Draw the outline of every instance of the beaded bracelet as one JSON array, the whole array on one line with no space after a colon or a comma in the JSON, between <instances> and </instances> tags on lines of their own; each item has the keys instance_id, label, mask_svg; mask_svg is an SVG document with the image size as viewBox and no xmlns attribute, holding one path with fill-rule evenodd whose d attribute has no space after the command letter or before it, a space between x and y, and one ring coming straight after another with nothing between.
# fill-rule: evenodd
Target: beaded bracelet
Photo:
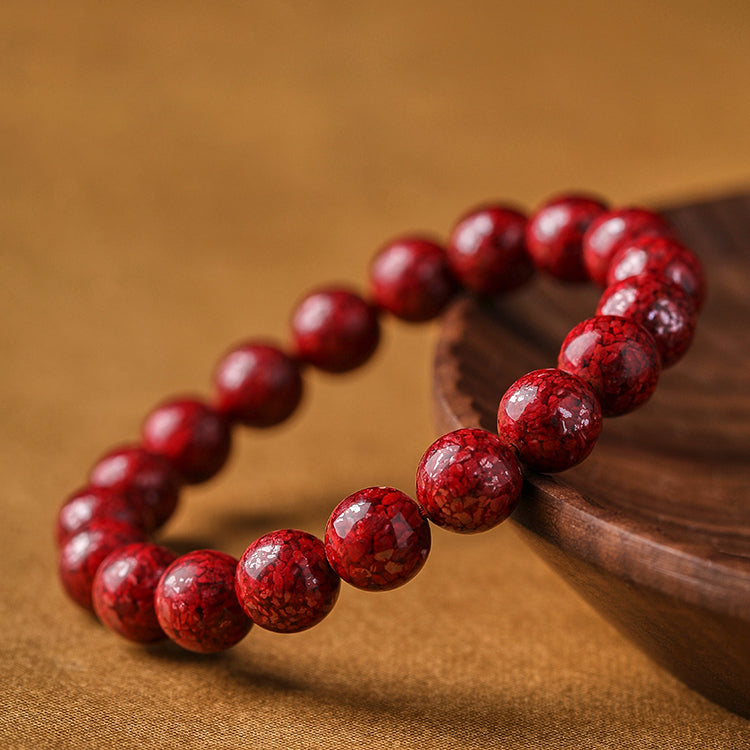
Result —
<instances>
[{"instance_id":1,"label":"beaded bracelet","mask_svg":"<svg viewBox=\"0 0 750 750\"><path fill-rule=\"evenodd\" d=\"M70 496L59 511L56 527L61 583L71 600L94 611L104 625L132 641L151 642L168 637L188 650L206 653L224 650L241 641L253 624L277 632L298 632L317 624L333 609L342 579L363 590L382 591L403 585L422 569L432 544L428 521L460 533L482 532L506 520L521 499L522 465L535 472L559 472L579 463L593 450L603 419L628 413L651 397L662 369L673 365L688 350L705 294L705 276L700 262L659 215L642 208L609 209L598 199L576 193L551 199L529 218L505 205L483 205L461 217L444 247L427 237L410 236L391 241L378 252L370 267L370 299L343 288L323 288L306 295L293 311L291 351L263 342L242 343L219 361L213 376L215 399L173 398L156 407L144 420L140 444L117 448L103 456L91 470L86 487ZM562 344L556 368L536 370L519 378L500 398L497 434L467 427L442 436L425 451L416 473L416 502L395 487L368 487L347 497L331 512L323 540L303 531L286 529L263 535L247 548L240 560L215 550L198 550L179 557L166 548L145 541L173 514L182 485L202 483L217 474L228 457L233 425L266 428L286 420L295 410L303 395L302 369L309 364L328 373L343 373L363 365L376 350L380 337L379 314L382 310L409 322L433 320L460 289L487 296L506 294L530 281L536 269L568 282L592 281L604 288L595 316L574 326Z\"/></svg>"}]
</instances>

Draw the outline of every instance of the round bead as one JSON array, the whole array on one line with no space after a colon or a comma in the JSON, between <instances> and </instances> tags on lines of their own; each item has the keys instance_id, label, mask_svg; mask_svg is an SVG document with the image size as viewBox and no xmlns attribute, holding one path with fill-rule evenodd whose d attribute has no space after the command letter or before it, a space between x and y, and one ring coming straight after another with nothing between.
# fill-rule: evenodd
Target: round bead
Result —
<instances>
[{"instance_id":1,"label":"round bead","mask_svg":"<svg viewBox=\"0 0 750 750\"><path fill-rule=\"evenodd\" d=\"M181 478L170 462L162 456L151 453L139 446L120 446L102 456L89 471L89 482L94 487L104 488L127 494L131 502L138 503L141 507L147 530L151 531L163 525L172 515L178 502L181 483Z\"/></svg>"},{"instance_id":2,"label":"round bead","mask_svg":"<svg viewBox=\"0 0 750 750\"><path fill-rule=\"evenodd\" d=\"M564 281L577 282L587 281L588 277L582 258L582 240L585 232L593 220L599 216L607 207L596 198L580 195L567 195L555 198L544 204L530 219L526 228L526 242L528 250L536 267Z\"/></svg>"},{"instance_id":3,"label":"round bead","mask_svg":"<svg viewBox=\"0 0 750 750\"><path fill-rule=\"evenodd\" d=\"M109 554L100 565L94 579L92 591L93 608L100 621L109 629L132 641L146 643L161 640L166 637L157 620L154 605L155 588L164 571L175 559L176 555L164 547L147 543L134 543L118 549Z\"/></svg>"},{"instance_id":4,"label":"round bead","mask_svg":"<svg viewBox=\"0 0 750 750\"><path fill-rule=\"evenodd\" d=\"M213 653L225 650L237 644L249 631L252 624L237 600L234 589L234 578L238 560L222 552L204 549L191 552L175 560L164 572L156 588L155 597L155 609L158 621L167 636L183 648L197 653Z\"/></svg>"},{"instance_id":5,"label":"round bead","mask_svg":"<svg viewBox=\"0 0 750 750\"><path fill-rule=\"evenodd\" d=\"M303 383L299 364L279 349L268 344L248 342L233 349L220 360L214 373L214 383L216 391L215 407L231 419L251 427L269 427L283 422L294 412L301 400L303 392Z\"/></svg>"},{"instance_id":6,"label":"round bead","mask_svg":"<svg viewBox=\"0 0 750 750\"><path fill-rule=\"evenodd\" d=\"M167 458L188 484L199 484L211 478L224 466L230 451L230 429L226 418L204 402L194 398L179 398L165 402L158 406L146 417L142 429L143 444L146 449Z\"/></svg>"},{"instance_id":7,"label":"round bead","mask_svg":"<svg viewBox=\"0 0 750 750\"><path fill-rule=\"evenodd\" d=\"M380 330L376 309L354 293L342 288L329 288L310 293L299 302L292 314L292 331L296 355L302 360L310 363L322 370L332 373L347 372L363 364L372 356L379 342Z\"/></svg>"},{"instance_id":8,"label":"round bead","mask_svg":"<svg viewBox=\"0 0 750 750\"><path fill-rule=\"evenodd\" d=\"M591 388L580 378L553 368L532 371L520 378L503 394L498 411L498 431L501 439L515 449L521 461L533 470L541 472L557 472L565 470L583 461L591 452L601 431L601 408Z\"/></svg>"},{"instance_id":9,"label":"round bead","mask_svg":"<svg viewBox=\"0 0 750 750\"><path fill-rule=\"evenodd\" d=\"M428 448L418 466L416 484L418 501L429 519L443 528L462 533L480 532L494 527L510 515L520 500L523 479L519 462L512 450L502 443L498 436L481 429L463 428L443 435Z\"/></svg>"},{"instance_id":10,"label":"round bead","mask_svg":"<svg viewBox=\"0 0 750 750\"><path fill-rule=\"evenodd\" d=\"M72 536L82 531L96 519L105 518L126 523L131 526L148 531L141 510L133 504L127 496L109 489L88 486L78 490L67 498L58 512L55 531L55 536L58 546L62 545Z\"/></svg>"},{"instance_id":11,"label":"round bead","mask_svg":"<svg viewBox=\"0 0 750 750\"><path fill-rule=\"evenodd\" d=\"M99 565L113 550L134 542L144 541L145 535L142 529L118 520L106 518L99 518L91 521L85 529L70 537L61 548L58 563L58 571L63 588L71 599L85 609L92 610L92 584Z\"/></svg>"},{"instance_id":12,"label":"round bead","mask_svg":"<svg viewBox=\"0 0 750 750\"><path fill-rule=\"evenodd\" d=\"M487 205L476 208L462 217L452 231L447 247L448 262L454 274L465 287L476 293L490 295L505 293L521 286L532 278L534 271L534 266L526 248L525 233L527 217L515 209L501 205Z\"/></svg>"},{"instance_id":13,"label":"round bead","mask_svg":"<svg viewBox=\"0 0 750 750\"><path fill-rule=\"evenodd\" d=\"M591 387L599 401L603 416L612 417L630 412L646 401L655 390L661 370L659 353L651 336L644 328L628 319L615 316L598 316L583 321L573 328L563 342L558 359L559 369L577 376Z\"/></svg>"},{"instance_id":14,"label":"round bead","mask_svg":"<svg viewBox=\"0 0 750 750\"><path fill-rule=\"evenodd\" d=\"M622 243L613 258L607 276L607 285L612 285L627 278L653 275L677 284L693 299L699 311L705 299L706 287L705 273L701 262L696 255L678 241L669 238L644 236Z\"/></svg>"},{"instance_id":15,"label":"round bead","mask_svg":"<svg viewBox=\"0 0 750 750\"><path fill-rule=\"evenodd\" d=\"M404 237L392 241L383 247L374 258L370 267L370 289L372 299L377 306L406 321L419 322L430 320L440 314L456 290L456 282L449 269L445 251L440 245L429 239L421 237Z\"/></svg>"},{"instance_id":16,"label":"round bead","mask_svg":"<svg viewBox=\"0 0 750 750\"><path fill-rule=\"evenodd\" d=\"M430 550L431 538L429 524L416 503L401 491L388 487L373 487L358 491L345 499L334 509L327 523L325 536L326 554L331 565L341 578L358 588L373 591L389 590L405 584L421 570Z\"/></svg>"},{"instance_id":17,"label":"round bead","mask_svg":"<svg viewBox=\"0 0 750 750\"><path fill-rule=\"evenodd\" d=\"M694 301L677 285L654 276L625 279L607 288L600 299L596 312L602 315L619 315L638 323L650 333L660 353L662 368L667 368L675 364L688 350L694 335L697 319Z\"/></svg>"},{"instance_id":18,"label":"round bead","mask_svg":"<svg viewBox=\"0 0 750 750\"><path fill-rule=\"evenodd\" d=\"M242 556L236 572L235 585L237 597L248 616L261 627L275 632L286 633L300 632L317 624L331 611L338 597L341 582L327 561L323 542L307 532L294 530L279 530L263 536L250 545Z\"/></svg>"},{"instance_id":19,"label":"round bead","mask_svg":"<svg viewBox=\"0 0 750 750\"><path fill-rule=\"evenodd\" d=\"M593 220L584 234L582 242L584 265L590 279L600 286L606 286L607 272L613 256L621 242L648 233L652 236L659 234L670 234L671 230L665 219L654 212L640 207L630 207L604 212Z\"/></svg>"}]
</instances>

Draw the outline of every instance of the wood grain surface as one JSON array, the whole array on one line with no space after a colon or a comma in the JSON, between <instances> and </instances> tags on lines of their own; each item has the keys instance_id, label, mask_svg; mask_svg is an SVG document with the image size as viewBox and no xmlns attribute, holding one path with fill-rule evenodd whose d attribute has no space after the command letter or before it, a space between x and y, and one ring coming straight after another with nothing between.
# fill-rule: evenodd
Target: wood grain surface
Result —
<instances>
[{"instance_id":1,"label":"wood grain surface","mask_svg":"<svg viewBox=\"0 0 750 750\"><path fill-rule=\"evenodd\" d=\"M750 366L750 195L735 196L666 209L664 213L708 267L710 295L692 351L680 364L663 373L658 390L650 402L633 415L607 421L595 453L581 465L556 477L527 473L525 499L513 517L529 541L598 609L653 657L689 685L735 711L750 717L750 400L747 389ZM435 362L435 407L441 430L472 424L496 431L497 403L505 388L523 372L555 363L561 340L576 321L593 315L597 291L544 282L494 305L467 298L458 301L445 319Z\"/></svg>"}]
</instances>

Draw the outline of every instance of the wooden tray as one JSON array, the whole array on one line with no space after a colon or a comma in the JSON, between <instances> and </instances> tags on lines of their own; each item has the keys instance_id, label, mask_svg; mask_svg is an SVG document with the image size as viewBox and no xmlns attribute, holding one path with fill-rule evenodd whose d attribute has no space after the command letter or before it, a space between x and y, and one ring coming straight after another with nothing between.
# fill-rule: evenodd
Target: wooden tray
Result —
<instances>
[{"instance_id":1,"label":"wooden tray","mask_svg":"<svg viewBox=\"0 0 750 750\"><path fill-rule=\"evenodd\" d=\"M670 208L664 211L685 241L702 257L709 274L709 296L692 350L676 367L664 373L654 398L634 414L606 421L598 447L584 464L561 475L545 476L528 472L524 499L512 518L530 544L616 627L686 684L735 712L750 717L750 198L749 194ZM444 318L434 366L434 397L437 426L443 432L463 426L479 426L496 432L496 410L501 393L520 375L532 369L554 365L562 339L575 322L593 315L598 291L540 280L533 287L493 304L465 297L456 301Z\"/></svg>"}]
</instances>

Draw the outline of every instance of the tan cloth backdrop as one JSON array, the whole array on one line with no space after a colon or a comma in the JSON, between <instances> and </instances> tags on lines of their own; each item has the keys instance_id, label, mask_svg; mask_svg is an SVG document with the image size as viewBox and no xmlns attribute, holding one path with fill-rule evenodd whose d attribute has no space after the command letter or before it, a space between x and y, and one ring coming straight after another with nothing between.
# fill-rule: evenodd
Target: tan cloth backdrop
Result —
<instances>
[{"instance_id":1,"label":"tan cloth backdrop","mask_svg":"<svg viewBox=\"0 0 750 750\"><path fill-rule=\"evenodd\" d=\"M346 587L333 614L318 629L290 637L256 630L236 649L220 657L196 657L166 646L148 649L124 644L64 599L57 584L51 530L57 507L102 449L135 436L141 416L157 399L174 392L206 392L211 363L229 344L249 335L285 336L288 309L307 286L334 279L363 285L367 259L381 240L408 228L446 232L458 213L481 198L511 198L528 207L562 187L593 188L619 202L675 199L749 183L750 4L737 2L400 3L116 2L5 0L0 9L0 226L2 553L0 557L0 747L117 747L740 748L750 746L749 723L709 703L658 669L584 604L520 542L511 526L470 539L437 532L426 570L401 591L371 596ZM327 513L348 492L370 484L393 484L411 492L415 462L433 435L429 405L430 355L436 329L387 324L383 349L372 364L349 378L313 376L299 417L278 431L239 435L229 469L215 483L189 491L163 538L179 549L212 545L237 555L260 533L287 525L321 533Z\"/></svg>"}]
</instances>

